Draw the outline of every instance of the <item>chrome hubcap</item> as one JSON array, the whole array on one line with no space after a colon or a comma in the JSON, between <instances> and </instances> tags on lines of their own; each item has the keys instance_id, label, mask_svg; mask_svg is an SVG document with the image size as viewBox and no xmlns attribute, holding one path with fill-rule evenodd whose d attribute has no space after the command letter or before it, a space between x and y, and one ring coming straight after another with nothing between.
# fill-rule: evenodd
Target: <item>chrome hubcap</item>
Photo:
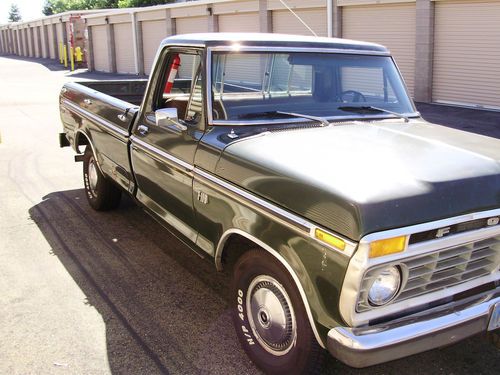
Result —
<instances>
[{"instance_id":1,"label":"chrome hubcap","mask_svg":"<svg viewBox=\"0 0 500 375\"><path fill-rule=\"evenodd\" d=\"M247 307L249 322L253 332L256 338L264 349L274 355L284 355L292 348L296 340L296 325L294 311L287 293L280 283L275 279L266 275L262 275L255 278L251 283L248 290L246 303Z\"/></svg>"},{"instance_id":2,"label":"chrome hubcap","mask_svg":"<svg viewBox=\"0 0 500 375\"><path fill-rule=\"evenodd\" d=\"M89 161L88 172L89 186L91 191L94 196L97 196L96 191L98 179L97 169L94 158L92 156Z\"/></svg>"}]
</instances>

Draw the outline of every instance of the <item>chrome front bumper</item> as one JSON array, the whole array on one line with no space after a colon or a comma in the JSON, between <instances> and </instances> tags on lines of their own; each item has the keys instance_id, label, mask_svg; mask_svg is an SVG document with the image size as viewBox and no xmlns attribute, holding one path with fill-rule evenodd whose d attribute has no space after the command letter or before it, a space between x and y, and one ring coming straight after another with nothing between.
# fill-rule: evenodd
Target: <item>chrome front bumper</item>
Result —
<instances>
[{"instance_id":1,"label":"chrome front bumper","mask_svg":"<svg viewBox=\"0 0 500 375\"><path fill-rule=\"evenodd\" d=\"M328 349L333 356L350 366L360 368L369 366L393 360L457 342L470 336L487 331L490 318L494 305L500 302L500 288L496 288L496 291L473 301L463 302L459 304L455 303L429 311L424 314L418 314L396 321L371 327L359 328L337 327L329 331L327 342Z\"/></svg>"}]
</instances>

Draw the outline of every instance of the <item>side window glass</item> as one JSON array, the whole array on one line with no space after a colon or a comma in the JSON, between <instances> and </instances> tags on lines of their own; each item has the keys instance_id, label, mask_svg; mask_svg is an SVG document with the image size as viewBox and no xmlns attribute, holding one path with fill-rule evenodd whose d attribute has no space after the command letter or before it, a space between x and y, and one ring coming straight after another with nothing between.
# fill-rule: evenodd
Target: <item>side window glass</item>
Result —
<instances>
[{"instance_id":1,"label":"side window glass","mask_svg":"<svg viewBox=\"0 0 500 375\"><path fill-rule=\"evenodd\" d=\"M189 124L197 124L201 121L203 105L202 74L201 55L193 53L170 52L166 60L166 65L159 85L158 86L161 91L157 97L157 102L156 109L165 108L177 108L178 119L185 121Z\"/></svg>"},{"instance_id":2,"label":"side window glass","mask_svg":"<svg viewBox=\"0 0 500 375\"><path fill-rule=\"evenodd\" d=\"M201 64L198 61L198 70L196 74L193 79L193 84L191 90L191 95L185 119L191 123L198 123L202 117L203 105L202 74Z\"/></svg>"}]
</instances>

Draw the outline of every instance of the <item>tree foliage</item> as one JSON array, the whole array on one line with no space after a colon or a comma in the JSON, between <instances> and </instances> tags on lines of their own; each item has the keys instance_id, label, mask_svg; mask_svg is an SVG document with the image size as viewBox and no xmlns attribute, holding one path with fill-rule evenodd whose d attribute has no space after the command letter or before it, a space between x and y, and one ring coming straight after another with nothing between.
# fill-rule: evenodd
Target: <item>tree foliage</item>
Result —
<instances>
[{"instance_id":1,"label":"tree foliage","mask_svg":"<svg viewBox=\"0 0 500 375\"><path fill-rule=\"evenodd\" d=\"M136 7L141 7L155 5L165 4L169 3L173 3L176 1L174 0L119 0L117 5L121 8Z\"/></svg>"},{"instance_id":2,"label":"tree foliage","mask_svg":"<svg viewBox=\"0 0 500 375\"><path fill-rule=\"evenodd\" d=\"M114 8L118 8L118 0L46 0L42 12L45 15L50 15L64 12L72 10L88 10L95 9Z\"/></svg>"},{"instance_id":3,"label":"tree foliage","mask_svg":"<svg viewBox=\"0 0 500 375\"><path fill-rule=\"evenodd\" d=\"M45 15L50 15L64 12L72 10L86 10L95 9L118 8L139 7L163 4L176 2L174 0L45 0L45 3L41 12Z\"/></svg>"},{"instance_id":4,"label":"tree foliage","mask_svg":"<svg viewBox=\"0 0 500 375\"><path fill-rule=\"evenodd\" d=\"M21 21L22 17L21 17L19 9L17 5L15 4L11 4L11 6L9 10L9 13L8 18L9 22L17 22Z\"/></svg>"}]
</instances>

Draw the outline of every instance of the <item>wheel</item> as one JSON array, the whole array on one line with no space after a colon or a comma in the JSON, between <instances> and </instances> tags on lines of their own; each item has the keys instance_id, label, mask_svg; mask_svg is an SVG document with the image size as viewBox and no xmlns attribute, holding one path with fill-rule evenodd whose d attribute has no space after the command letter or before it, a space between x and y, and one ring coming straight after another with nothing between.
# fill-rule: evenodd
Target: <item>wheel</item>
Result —
<instances>
[{"instance_id":1,"label":"wheel","mask_svg":"<svg viewBox=\"0 0 500 375\"><path fill-rule=\"evenodd\" d=\"M341 93L340 97L342 102L348 103L351 102L366 102L367 100L365 96L361 92L353 90L346 90Z\"/></svg>"},{"instance_id":2,"label":"wheel","mask_svg":"<svg viewBox=\"0 0 500 375\"><path fill-rule=\"evenodd\" d=\"M94 155L90 146L87 146L84 153L83 172L84 186L88 202L93 209L100 211L110 210L115 208L119 205L121 197L121 190L112 182L104 177L98 166Z\"/></svg>"},{"instance_id":3,"label":"wheel","mask_svg":"<svg viewBox=\"0 0 500 375\"><path fill-rule=\"evenodd\" d=\"M272 374L306 374L317 373L321 370L324 355L324 351L319 345L312 330L303 304L299 293L291 276L278 260L262 249L253 249L243 254L235 265L231 291L232 315L237 335L244 350L257 366L267 373Z\"/></svg>"}]
</instances>

